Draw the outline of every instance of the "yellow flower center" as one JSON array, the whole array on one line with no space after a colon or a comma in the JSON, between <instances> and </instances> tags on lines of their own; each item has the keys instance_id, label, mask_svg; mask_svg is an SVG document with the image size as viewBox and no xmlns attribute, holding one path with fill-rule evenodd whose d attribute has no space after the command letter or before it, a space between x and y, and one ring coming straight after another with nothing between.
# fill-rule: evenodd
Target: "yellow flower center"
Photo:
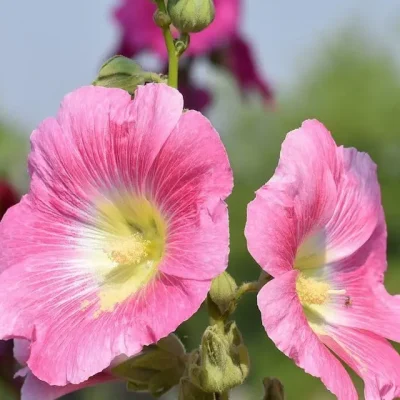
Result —
<instances>
[{"instance_id":1,"label":"yellow flower center","mask_svg":"<svg viewBox=\"0 0 400 400\"><path fill-rule=\"evenodd\" d=\"M318 275L319 269L325 265L326 255L325 243L326 239L323 232L319 232L308 237L298 249L295 260L294 268L301 271L296 281L296 291L302 306L314 311L322 309L318 306L322 306L329 302L332 296L337 295L343 295L347 292L342 289L332 289L330 284Z\"/></svg>"},{"instance_id":2,"label":"yellow flower center","mask_svg":"<svg viewBox=\"0 0 400 400\"><path fill-rule=\"evenodd\" d=\"M103 233L101 251L96 251L93 261L95 276L99 285L98 300L99 298L98 308L95 314L96 318L102 312L112 312L116 305L121 303L150 284L153 279L157 276L159 263L164 255L167 235L167 222L155 206L144 197L134 198L127 196L123 196L117 202L103 201L97 205L99 224L97 228ZM83 304L82 308L86 308L89 304Z\"/></svg>"},{"instance_id":3,"label":"yellow flower center","mask_svg":"<svg viewBox=\"0 0 400 400\"><path fill-rule=\"evenodd\" d=\"M304 274L300 273L297 279L296 284L296 290L301 303L303 306L312 305L321 305L325 303L329 297L330 287L329 283L316 281L315 279L307 277Z\"/></svg>"},{"instance_id":4,"label":"yellow flower center","mask_svg":"<svg viewBox=\"0 0 400 400\"><path fill-rule=\"evenodd\" d=\"M151 242L148 240L144 239L143 234L136 232L128 236L112 240L109 244L105 249L105 251L110 259L111 260L118 264L137 264L143 261L149 254L147 248Z\"/></svg>"}]
</instances>

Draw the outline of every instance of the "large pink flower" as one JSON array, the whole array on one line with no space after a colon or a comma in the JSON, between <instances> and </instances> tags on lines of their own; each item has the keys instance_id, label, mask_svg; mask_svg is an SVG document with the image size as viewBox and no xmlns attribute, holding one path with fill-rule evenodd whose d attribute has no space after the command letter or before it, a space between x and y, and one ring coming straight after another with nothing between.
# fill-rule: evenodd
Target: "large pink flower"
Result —
<instances>
[{"instance_id":1,"label":"large pink flower","mask_svg":"<svg viewBox=\"0 0 400 400\"><path fill-rule=\"evenodd\" d=\"M45 120L31 136L32 148L29 161L31 180L30 192L20 203L8 211L0 225L0 264L4 269L0 276L0 338L22 337L31 341L31 351L27 365L39 379L53 385L78 384L107 368L115 357L123 354L129 357L173 331L196 311L205 298L212 279L226 268L228 252L228 219L225 199L232 190L232 174L225 150L219 137L206 118L193 110L182 113L183 99L179 92L162 84L149 84L136 90L134 101L124 90L95 87L84 87L66 96L57 117Z\"/></svg>"},{"instance_id":2,"label":"large pink flower","mask_svg":"<svg viewBox=\"0 0 400 400\"><path fill-rule=\"evenodd\" d=\"M118 380L107 370L106 370L90 378L84 382L76 385L70 384L63 386L52 386L40 380L35 376L33 374L26 365L27 360L29 359L30 348L29 341L22 339L16 339L14 342L14 354L17 360L23 368L17 372L16 377L20 377L24 378L24 382L22 386L21 395L21 400L55 400L65 395L82 389L87 387L94 386L111 381Z\"/></svg>"},{"instance_id":3,"label":"large pink flower","mask_svg":"<svg viewBox=\"0 0 400 400\"><path fill-rule=\"evenodd\" d=\"M250 47L239 33L240 11L240 0L214 0L216 11L215 19L210 26L201 32L192 34L189 48L185 54L191 59L204 56L209 57L212 62L230 71L235 78L239 87L244 94L251 90L258 91L268 105L273 100L273 94L271 88L261 75ZM121 5L115 10L115 17L122 30L120 42L115 53L129 57L134 57L145 50L158 55L164 63L168 57L163 37L160 30L153 21L153 15L157 6L150 0L121 0ZM182 73L188 76L181 83L180 89L185 95L185 106L195 105L199 110L206 106L211 98L209 93L202 89L195 88L190 78L192 62L188 62ZM179 34L174 30L175 35Z\"/></svg>"},{"instance_id":4,"label":"large pink flower","mask_svg":"<svg viewBox=\"0 0 400 400\"><path fill-rule=\"evenodd\" d=\"M258 296L258 303L265 329L278 348L291 358L307 372L320 378L330 391L341 400L357 400L357 393L347 372L332 352L357 372L365 382L365 400L390 399L400 395L400 357L385 338L400 342L400 301L387 293L383 285L383 275L386 269L386 229L375 165L367 154L337 146L324 126L317 121L305 121L301 128L289 133L283 144L279 164L273 177L257 193L256 199L249 205L246 232L249 250L261 267L275 278L263 287Z\"/></svg>"}]
</instances>

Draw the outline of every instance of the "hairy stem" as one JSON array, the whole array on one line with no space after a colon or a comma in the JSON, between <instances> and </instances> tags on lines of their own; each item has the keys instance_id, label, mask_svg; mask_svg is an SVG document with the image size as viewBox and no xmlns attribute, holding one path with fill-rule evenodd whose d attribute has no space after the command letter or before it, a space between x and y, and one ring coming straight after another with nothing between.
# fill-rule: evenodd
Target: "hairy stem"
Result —
<instances>
[{"instance_id":1,"label":"hairy stem","mask_svg":"<svg viewBox=\"0 0 400 400\"><path fill-rule=\"evenodd\" d=\"M268 281L272 279L272 277L263 271L260 275L258 281L250 282L243 283L237 290L236 295L236 299L239 300L245 293L258 292Z\"/></svg>"}]
</instances>

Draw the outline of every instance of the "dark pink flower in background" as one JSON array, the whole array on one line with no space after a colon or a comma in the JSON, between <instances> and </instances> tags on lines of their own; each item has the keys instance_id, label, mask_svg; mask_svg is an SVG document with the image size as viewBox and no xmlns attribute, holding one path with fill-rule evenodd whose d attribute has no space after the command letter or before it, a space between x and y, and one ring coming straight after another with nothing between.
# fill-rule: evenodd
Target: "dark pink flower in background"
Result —
<instances>
[{"instance_id":1,"label":"dark pink flower in background","mask_svg":"<svg viewBox=\"0 0 400 400\"><path fill-rule=\"evenodd\" d=\"M13 341L0 341L0 379L3 383L10 387L14 390L18 391L19 389L18 383L13 380L13 370L12 365L14 364L13 359ZM0 221L4 215L9 208L16 204L19 200L19 196L15 189L5 180L0 180Z\"/></svg>"},{"instance_id":2,"label":"dark pink flower in background","mask_svg":"<svg viewBox=\"0 0 400 400\"><path fill-rule=\"evenodd\" d=\"M0 219L1 219L7 210L14 205L19 201L19 197L17 193L13 187L7 182L3 180L1 181L0 182Z\"/></svg>"},{"instance_id":3,"label":"dark pink flower in background","mask_svg":"<svg viewBox=\"0 0 400 400\"><path fill-rule=\"evenodd\" d=\"M115 17L119 24L122 32L119 50L126 53L119 53L128 57L134 57L143 51L150 51L156 54L165 61L167 58L167 53L163 37L159 27L153 22L153 15L156 10L156 6L151 0L120 0L120 5L115 11ZM216 14L214 22L206 29L202 32L191 34L191 42L186 54L190 56L198 56L206 54L211 50L217 48L222 45L226 45L238 30L239 26L240 3L239 0L215 0Z\"/></svg>"},{"instance_id":4,"label":"dark pink flower in background","mask_svg":"<svg viewBox=\"0 0 400 400\"><path fill-rule=\"evenodd\" d=\"M365 400L391 400L400 395L400 358L387 339L400 342L400 297L389 295L383 284L386 267L386 227L375 165L368 155L353 148L338 147L325 127L317 121L305 121L301 128L288 134L282 146L279 164L273 177L257 192L256 199L249 204L246 231L249 251L264 270L275 278L264 286L258 294L258 303L266 332L280 350L293 359L295 363L313 376L320 377L325 386L341 400L357 400L358 396L350 377L337 357L343 360L365 381Z\"/></svg>"},{"instance_id":5,"label":"dark pink flower in background","mask_svg":"<svg viewBox=\"0 0 400 400\"><path fill-rule=\"evenodd\" d=\"M190 46L185 54L187 65L183 62L183 74L186 74L188 79L184 79L179 88L184 95L185 101L185 107L200 110L209 104L212 94L206 89L194 87L192 79L190 77L193 58L207 57L212 63L228 70L234 76L241 91L245 94L250 91L257 91L269 106L273 100L273 93L270 86L263 76L258 67L251 47L240 33L241 0L215 0L216 16L212 24L202 32L191 34ZM149 0L120 0L120 4L114 13L121 30L120 41L115 53L129 57L134 57L145 51L158 55L163 63L168 59L163 37L160 30L155 24L152 17L157 6Z\"/></svg>"}]
</instances>

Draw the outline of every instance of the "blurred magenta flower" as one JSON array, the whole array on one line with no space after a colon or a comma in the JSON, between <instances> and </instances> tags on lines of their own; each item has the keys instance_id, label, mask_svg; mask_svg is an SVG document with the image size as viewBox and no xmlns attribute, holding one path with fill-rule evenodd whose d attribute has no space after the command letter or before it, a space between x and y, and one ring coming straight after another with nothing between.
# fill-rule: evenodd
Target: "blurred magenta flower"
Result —
<instances>
[{"instance_id":1,"label":"blurred magenta flower","mask_svg":"<svg viewBox=\"0 0 400 400\"><path fill-rule=\"evenodd\" d=\"M400 357L385 338L400 342L400 298L390 296L382 283L386 266L386 229L375 165L368 155L351 148L337 147L329 132L317 121L305 121L301 128L289 133L283 144L279 163L274 176L257 193L256 199L249 205L246 232L249 251L264 270L275 278L263 287L258 296L258 305L261 311L263 324L269 336L281 351L294 360L296 364L312 375L320 378L327 388L341 400L357 400L358 396L349 375L332 352L359 374L365 383L365 400L392 399L400 395Z\"/></svg>"},{"instance_id":2,"label":"blurred magenta flower","mask_svg":"<svg viewBox=\"0 0 400 400\"><path fill-rule=\"evenodd\" d=\"M32 148L29 159L31 182L30 193L8 212L0 225L0 264L3 269L0 282L0 338L24 338L32 342L27 365L36 377L52 385L80 384L107 368L119 355L134 356L145 346L166 336L197 311L207 294L212 280L226 268L229 248L228 215L224 200L232 191L232 174L226 152L218 135L206 118L194 111L183 111L183 99L179 92L163 84L149 84L136 90L134 101L124 90L99 87L84 87L66 96L56 118L47 118L31 136Z\"/></svg>"},{"instance_id":3,"label":"blurred magenta flower","mask_svg":"<svg viewBox=\"0 0 400 400\"><path fill-rule=\"evenodd\" d=\"M7 182L3 180L0 180L0 219L2 218L7 210L14 205L19 201L19 197L17 193L13 187Z\"/></svg>"},{"instance_id":4,"label":"blurred magenta flower","mask_svg":"<svg viewBox=\"0 0 400 400\"><path fill-rule=\"evenodd\" d=\"M115 17L119 24L122 32L119 50L117 53L128 57L133 57L143 51L150 51L156 54L163 59L167 60L167 53L163 37L159 27L153 22L153 15L156 9L156 5L152 1L146 0L120 0L120 5L115 11ZM192 56L203 55L216 48L229 42L231 37L238 31L239 25L239 0L214 0L216 11L215 21L206 29L198 33L191 34L191 42L186 54ZM178 32L175 31L177 37Z\"/></svg>"},{"instance_id":5,"label":"blurred magenta flower","mask_svg":"<svg viewBox=\"0 0 400 400\"><path fill-rule=\"evenodd\" d=\"M65 386L52 386L36 378L29 369L26 364L29 358L30 348L29 341L22 339L14 339L14 355L18 362L23 368L17 372L16 377L22 377L24 380L21 391L21 400L55 400L65 395L82 389L86 387L95 386L103 383L118 380L106 370L90 378L86 381L78 385L69 384Z\"/></svg>"},{"instance_id":6,"label":"blurred magenta flower","mask_svg":"<svg viewBox=\"0 0 400 400\"><path fill-rule=\"evenodd\" d=\"M258 91L268 104L272 103L273 95L271 88L260 73L250 47L239 32L240 14L240 0L214 0L216 11L215 19L208 28L201 32L192 34L189 48L185 54L190 59L202 57L208 57L213 63L229 70L235 78L241 90L244 94L251 90ZM129 57L134 57L144 51L149 51L159 56L164 63L168 59L163 37L160 30L153 21L153 16L156 6L153 2L146 0L120 0L120 4L115 13L115 17L121 29L121 36L119 45L115 53ZM191 88L193 81L189 79L181 83L180 90L185 96L185 106L190 106L200 110L208 104L212 95L204 89ZM185 72L190 79L191 61L189 62ZM179 33L175 30L175 37ZM197 100L198 95L201 99Z\"/></svg>"},{"instance_id":7,"label":"blurred magenta flower","mask_svg":"<svg viewBox=\"0 0 400 400\"><path fill-rule=\"evenodd\" d=\"M12 341L0 341L0 380L3 385L7 385L11 390L19 391L18 383L13 380L13 345ZM19 200L19 196L15 190L8 182L4 180L0 180L0 221L4 215L9 208L16 204Z\"/></svg>"}]
</instances>

